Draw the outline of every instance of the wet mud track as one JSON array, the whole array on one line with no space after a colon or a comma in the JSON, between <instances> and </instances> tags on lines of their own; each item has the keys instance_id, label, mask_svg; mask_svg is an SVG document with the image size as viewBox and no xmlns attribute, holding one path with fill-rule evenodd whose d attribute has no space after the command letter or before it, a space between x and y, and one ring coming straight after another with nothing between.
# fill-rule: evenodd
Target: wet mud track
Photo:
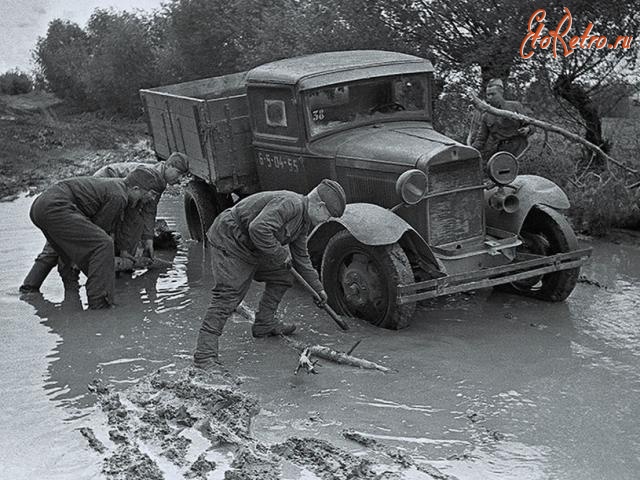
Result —
<instances>
[{"instance_id":1,"label":"wet mud track","mask_svg":"<svg viewBox=\"0 0 640 480\"><path fill-rule=\"evenodd\" d=\"M282 478L332 478L336 471L353 472L353 478L372 478L385 473L391 478L431 478L423 470L433 467L443 474L462 479L632 479L638 477L640 442L638 395L640 388L640 327L637 320L640 303L640 246L591 241L595 253L577 288L566 303L552 304L486 290L452 296L421 305L409 330L391 332L352 322L352 329L343 333L297 287L286 295L280 313L300 326L295 339L345 351L361 339L355 354L399 371L395 375L321 362L320 375L293 374L299 355L278 339L253 339L247 319L235 315L228 323L221 344L222 359L229 373L219 381L252 401L249 448L238 453L235 443L208 450L211 440L193 425L205 417L194 413L195 403L150 410L163 413L158 424L135 434L145 423L134 423L119 437L117 419L142 418L145 407L130 400L138 388L169 397L172 389L154 387L153 379L201 381L187 366L206 303L211 279L206 256L200 245L184 241L177 252L160 254L174 265L164 271L140 272L117 280L118 307L112 312L77 312L64 303L60 279L54 273L45 283L42 296L21 300L16 289L43 241L28 219L29 197L0 205L3 220L0 293L2 304L3 363L1 424L8 433L0 441L0 461L10 478L105 478L127 478L113 466L125 464L124 440L149 436L136 447L154 462L140 466L140 478L153 478L153 463L166 478L224 478L225 472L232 478L270 478L242 470L248 464ZM161 203L160 214L186 236L180 198L167 198ZM104 399L118 395L123 409L111 409ZM258 284L247 298L248 305L257 306ZM107 390L87 389L97 378ZM158 431L173 439L163 448ZM277 466L264 467L262 456Z\"/></svg>"}]
</instances>

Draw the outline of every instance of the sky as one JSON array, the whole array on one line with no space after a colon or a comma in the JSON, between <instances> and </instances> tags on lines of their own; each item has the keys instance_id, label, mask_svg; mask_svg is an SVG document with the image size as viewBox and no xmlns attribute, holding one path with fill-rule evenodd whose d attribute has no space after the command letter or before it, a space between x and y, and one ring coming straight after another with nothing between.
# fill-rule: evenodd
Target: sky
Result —
<instances>
[{"instance_id":1,"label":"sky","mask_svg":"<svg viewBox=\"0 0 640 480\"><path fill-rule=\"evenodd\" d=\"M39 36L44 36L50 21L57 18L66 19L77 23L83 28L95 8L113 8L117 10L136 10L150 11L160 7L163 0L14 0L0 0L0 73L16 68L29 72L33 67L31 56L31 51L34 47Z\"/></svg>"}]
</instances>

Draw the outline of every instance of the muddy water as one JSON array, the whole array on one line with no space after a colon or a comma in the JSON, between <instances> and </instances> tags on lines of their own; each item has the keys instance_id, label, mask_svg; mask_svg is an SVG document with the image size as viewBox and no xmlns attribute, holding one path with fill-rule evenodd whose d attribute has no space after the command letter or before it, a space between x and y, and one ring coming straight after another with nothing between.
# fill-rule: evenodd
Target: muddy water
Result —
<instances>
[{"instance_id":1,"label":"muddy water","mask_svg":"<svg viewBox=\"0 0 640 480\"><path fill-rule=\"evenodd\" d=\"M287 294L282 314L301 325L297 339L345 350L358 340L363 341L354 353L399 370L389 375L323 363L319 375L293 375L298 355L276 339L253 340L246 319L232 317L221 341L222 359L234 375L243 379L243 389L256 394L264 408L254 421L254 435L263 441L281 441L289 435L319 437L358 453L366 449L342 438L341 431L351 429L389 445L396 446L460 479L637 479L640 445L638 394L640 389L640 327L637 320L640 303L640 246L594 243L594 262L582 273L600 284L581 283L568 301L558 306L488 291L453 296L421 306L410 329L393 333L354 323L348 333L341 332L297 289ZM174 261L170 269L118 278L116 294L119 306L110 313L78 311L72 302L63 302L63 289L55 271L45 283L42 295L21 300L16 290L44 239L28 220L29 197L0 205L0 289L2 346L0 350L0 469L2 478L100 478L101 464L77 430L94 410L95 398L86 387L96 377L118 389L126 388L148 372L186 365L206 302L211 273L200 245L185 241L176 254L162 253L163 258ZM186 236L180 199L168 198L161 203L160 214ZM258 290L252 289L247 303L256 306Z\"/></svg>"}]
</instances>

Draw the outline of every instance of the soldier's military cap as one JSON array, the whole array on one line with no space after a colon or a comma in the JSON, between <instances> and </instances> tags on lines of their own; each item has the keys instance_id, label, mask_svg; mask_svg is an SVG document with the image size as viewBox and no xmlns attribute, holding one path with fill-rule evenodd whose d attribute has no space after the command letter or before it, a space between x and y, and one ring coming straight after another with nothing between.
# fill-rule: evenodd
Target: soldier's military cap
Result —
<instances>
[{"instance_id":1,"label":"soldier's military cap","mask_svg":"<svg viewBox=\"0 0 640 480\"><path fill-rule=\"evenodd\" d=\"M341 217L346 207L346 195L341 185L336 181L328 179L324 179L317 187L317 191L320 198L325 204L332 217Z\"/></svg>"}]
</instances>

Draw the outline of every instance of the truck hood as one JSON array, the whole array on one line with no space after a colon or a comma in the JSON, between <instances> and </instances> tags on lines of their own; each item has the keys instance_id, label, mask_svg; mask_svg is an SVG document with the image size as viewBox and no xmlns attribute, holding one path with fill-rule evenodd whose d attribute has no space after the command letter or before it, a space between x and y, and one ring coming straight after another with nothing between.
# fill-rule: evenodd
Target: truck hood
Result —
<instances>
[{"instance_id":1,"label":"truck hood","mask_svg":"<svg viewBox=\"0 0 640 480\"><path fill-rule=\"evenodd\" d=\"M458 159L477 158L478 153L475 149L459 143L435 131L430 125L423 122L396 122L392 123L371 125L336 133L312 142L309 148L313 153L324 157L335 158L338 166L345 161L349 161L351 167L356 166L358 160L396 166L400 169L405 170L409 168L425 168L427 163L436 158L447 156Z\"/></svg>"}]
</instances>

